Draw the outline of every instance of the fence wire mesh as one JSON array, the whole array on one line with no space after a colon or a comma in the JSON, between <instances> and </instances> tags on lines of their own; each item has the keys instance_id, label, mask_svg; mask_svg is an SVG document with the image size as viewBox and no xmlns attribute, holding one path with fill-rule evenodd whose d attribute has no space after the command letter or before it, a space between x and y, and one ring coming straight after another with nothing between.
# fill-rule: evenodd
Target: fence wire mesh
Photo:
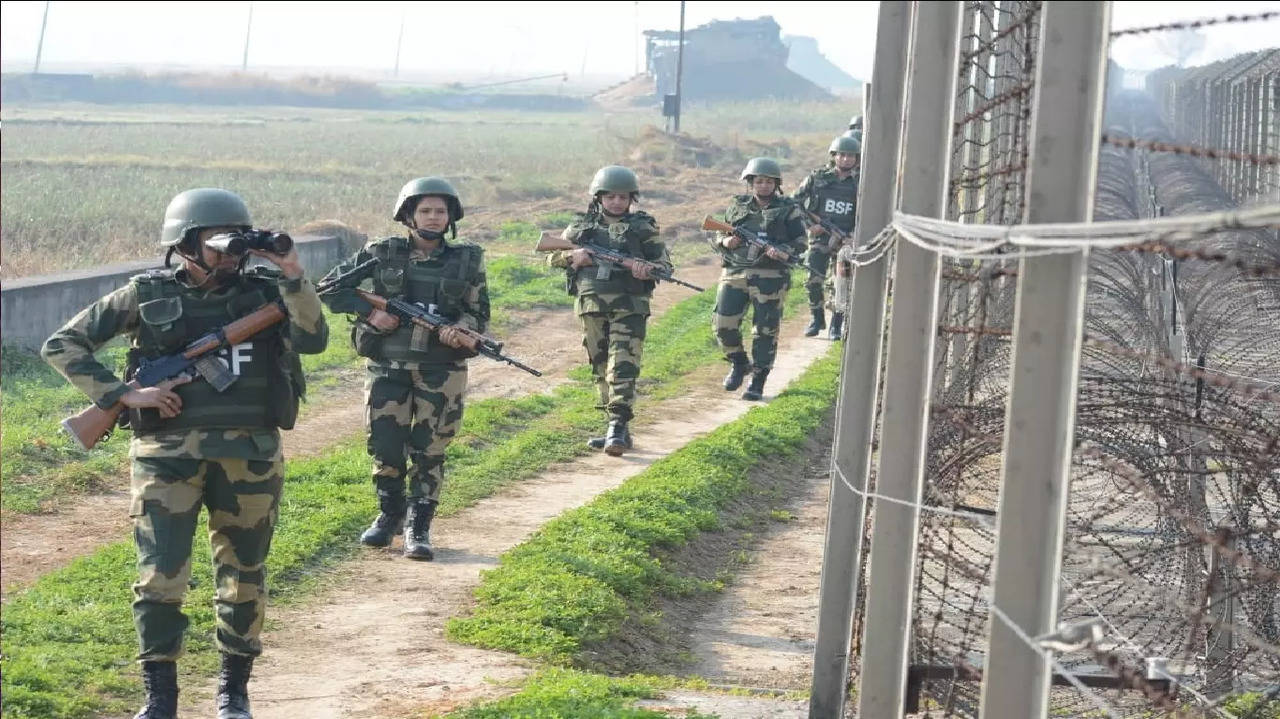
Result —
<instances>
[{"instance_id":1,"label":"fence wire mesh","mask_svg":"<svg viewBox=\"0 0 1280 719\"><path fill-rule=\"evenodd\" d=\"M1089 253L1085 324L1059 613L1062 623L1089 628L1085 641L1059 642L1050 715L1110 716L1233 716L1260 719L1280 710L1265 694L1280 687L1280 240L1273 228L1210 232L1172 248L1156 242ZM977 717L987 639L1018 268L1017 252L978 259L942 258L926 478L919 535L907 711L930 717ZM1277 137L1279 50L1254 53L1203 68L1154 73L1145 93L1111 93L1097 179L1095 222L1203 213L1280 199ZM1042 6L1040 2L973 2L965 4L947 219L969 224L1013 225L1023 221L1029 134ZM1223 700L1250 690L1265 693L1255 709L1233 714ZM1095 689L1071 686L1063 672Z\"/></svg>"}]
</instances>

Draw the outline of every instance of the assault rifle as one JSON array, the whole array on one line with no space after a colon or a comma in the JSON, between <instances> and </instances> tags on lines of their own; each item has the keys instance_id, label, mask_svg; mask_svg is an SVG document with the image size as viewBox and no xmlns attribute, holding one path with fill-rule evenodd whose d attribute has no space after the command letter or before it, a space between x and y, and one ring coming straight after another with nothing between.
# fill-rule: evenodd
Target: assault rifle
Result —
<instances>
[{"instance_id":1,"label":"assault rifle","mask_svg":"<svg viewBox=\"0 0 1280 719\"><path fill-rule=\"evenodd\" d=\"M582 249L588 252L596 261L609 263L630 269L632 265L648 266L651 278L680 285L701 293L703 288L675 278L671 272L664 269L658 264L589 242L577 244L543 231L534 250L540 252Z\"/></svg>"},{"instance_id":2,"label":"assault rifle","mask_svg":"<svg viewBox=\"0 0 1280 719\"><path fill-rule=\"evenodd\" d=\"M719 221L709 215L704 217L701 228L704 230L712 230L734 235L746 243L756 246L762 251L772 249L783 254L787 258L783 261L791 267L804 267L804 261L800 256L769 241L760 237L744 228L738 227Z\"/></svg>"},{"instance_id":3,"label":"assault rifle","mask_svg":"<svg viewBox=\"0 0 1280 719\"><path fill-rule=\"evenodd\" d=\"M387 298L356 287L349 287L359 296L375 308L392 315L403 322L411 322L431 331L437 331L445 327L450 327L459 332L466 348L473 352L511 365L535 376L543 376L540 371L502 353L503 343L485 335L460 325L417 304L395 298ZM344 284L354 279L356 283L367 277L379 260L375 258L358 265L348 272L321 283L317 288L319 294L326 294L343 288Z\"/></svg>"},{"instance_id":4,"label":"assault rifle","mask_svg":"<svg viewBox=\"0 0 1280 719\"><path fill-rule=\"evenodd\" d=\"M828 235L828 250L834 252L843 244L851 239L851 233L842 230L835 225L830 221L811 211L805 210L804 215L810 221L809 225L817 225L827 231Z\"/></svg>"},{"instance_id":5,"label":"assault rifle","mask_svg":"<svg viewBox=\"0 0 1280 719\"><path fill-rule=\"evenodd\" d=\"M126 384L132 389L159 386L169 389L191 377L201 376L217 391L222 393L236 381L236 375L232 374L215 354L219 350L237 344L286 319L287 315L281 303L272 302L192 342L177 353L152 359L142 359L134 378ZM108 436L125 408L124 403L118 402L109 409L101 409L95 404L62 421L63 428L86 450L90 449Z\"/></svg>"}]
</instances>

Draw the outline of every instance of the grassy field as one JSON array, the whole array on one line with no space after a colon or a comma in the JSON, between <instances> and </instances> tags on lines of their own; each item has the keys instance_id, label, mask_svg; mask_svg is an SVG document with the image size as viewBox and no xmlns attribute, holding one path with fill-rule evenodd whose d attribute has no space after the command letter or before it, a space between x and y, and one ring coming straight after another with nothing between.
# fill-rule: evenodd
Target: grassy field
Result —
<instances>
[{"instance_id":1,"label":"grassy field","mask_svg":"<svg viewBox=\"0 0 1280 719\"><path fill-rule=\"evenodd\" d=\"M480 113L308 110L294 108L104 107L81 105L10 105L0 113L6 129L0 149L0 241L6 251L0 277L8 278L154 256L159 225L167 200L184 189L202 186L224 186L243 194L260 226L293 229L313 220L336 219L372 236L393 229L387 218L395 194L406 179L427 174L443 174L456 183L470 214L497 213L523 202L563 199L565 210L579 207L587 180L601 164L628 163L644 127L661 121L648 111L620 113ZM687 133L709 137L722 145L726 172L732 172L744 156L769 151L796 155L797 168L817 164L830 137L845 129L851 109L846 102L792 105L765 102L688 107L683 123ZM487 240L494 230L464 219L463 234L479 229Z\"/></svg>"}]
</instances>

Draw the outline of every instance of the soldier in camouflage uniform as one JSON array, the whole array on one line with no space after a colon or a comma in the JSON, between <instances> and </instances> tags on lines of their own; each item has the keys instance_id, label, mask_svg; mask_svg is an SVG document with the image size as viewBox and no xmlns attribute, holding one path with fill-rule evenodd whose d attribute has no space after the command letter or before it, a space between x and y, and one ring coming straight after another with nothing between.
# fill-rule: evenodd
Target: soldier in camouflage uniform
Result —
<instances>
[{"instance_id":1,"label":"soldier in camouflage uniform","mask_svg":"<svg viewBox=\"0 0 1280 719\"><path fill-rule=\"evenodd\" d=\"M367 358L367 450L373 459L372 475L381 511L359 540L367 546L386 547L403 528L405 557L430 561L435 555L428 534L438 504L443 481L445 450L460 428L467 377L465 360L475 355L464 346L462 333L448 326L434 332L376 309L353 291L364 278L357 277L322 298L332 311L356 314L351 338L359 355ZM378 259L369 276L374 294L420 304L473 331L484 332L490 319L490 309L482 248L471 243L445 241L447 236L456 238L456 224L465 212L453 185L437 176L413 179L400 190L391 218L409 228L408 236L375 239L331 272L330 277L345 273L368 260Z\"/></svg>"},{"instance_id":2,"label":"soldier in camouflage uniform","mask_svg":"<svg viewBox=\"0 0 1280 719\"><path fill-rule=\"evenodd\" d=\"M201 504L207 507L215 577L216 641L223 660L217 699L220 719L250 718L247 685L254 657L261 653L260 635L267 596L265 563L277 517L284 476L279 428L292 428L305 387L297 353L319 353L325 349L328 331L315 289L305 277L295 249L282 256L252 250L278 267L279 272L257 268L240 272L242 258L220 253L204 244L213 234L250 228L252 218L240 197L223 189L188 190L174 197L166 211L161 244L182 259L182 267L144 273L82 311L49 338L42 348L43 358L104 410L122 402L133 432L131 502L139 574L133 607L147 697L138 719L174 718L178 693L175 662L181 654L188 620L181 610L191 571L190 555ZM142 359L173 353L207 333L276 300L282 300L289 319L227 350L223 360L237 380L221 394L204 381L176 380L145 388L130 387L94 358L93 352L117 335L130 337L129 371Z\"/></svg>"},{"instance_id":3,"label":"soldier in camouflage uniform","mask_svg":"<svg viewBox=\"0 0 1280 719\"><path fill-rule=\"evenodd\" d=\"M750 400L759 400L776 355L778 333L785 297L790 285L790 271L783 252L797 256L804 251L805 231L800 208L781 194L781 168L774 159L759 157L749 161L741 176L751 192L733 196L724 221L764 237L784 252L771 248L764 252L733 235L718 237L712 243L722 258L722 270L713 317L713 326L718 342L732 366L722 385L729 392L740 387L748 370L752 372L751 383L741 397ZM750 360L744 349L741 324L749 306L753 313L753 340Z\"/></svg>"},{"instance_id":4,"label":"soldier in camouflage uniform","mask_svg":"<svg viewBox=\"0 0 1280 719\"><path fill-rule=\"evenodd\" d=\"M830 162L825 166L814 170L804 179L793 195L793 199L808 211L817 214L848 234L852 232L855 220L856 200L859 177L860 141L849 135L834 138L829 148ZM810 240L807 260L809 275L806 284L812 320L804 332L807 337L816 336L826 325L824 314L824 289L833 250L828 231L815 222L808 230ZM845 307L838 303L834 305L830 332L832 339L840 339ZM837 276L848 268L837 263Z\"/></svg>"},{"instance_id":5,"label":"soldier in camouflage uniform","mask_svg":"<svg viewBox=\"0 0 1280 719\"><path fill-rule=\"evenodd\" d=\"M618 457L633 445L627 424L631 419L651 297L655 284L648 265L617 266L612 263L596 263L586 250L554 251L547 257L550 266L566 268L568 292L576 296L575 309L584 331L584 344L598 390L600 408L608 414L608 424L604 436L590 438L588 445ZM576 244L589 242L655 263L669 272L672 266L654 218L641 211L630 211L639 193L638 180L634 172L622 166L606 166L595 174L589 188L591 201L586 213L582 213L563 231L563 238Z\"/></svg>"}]
</instances>

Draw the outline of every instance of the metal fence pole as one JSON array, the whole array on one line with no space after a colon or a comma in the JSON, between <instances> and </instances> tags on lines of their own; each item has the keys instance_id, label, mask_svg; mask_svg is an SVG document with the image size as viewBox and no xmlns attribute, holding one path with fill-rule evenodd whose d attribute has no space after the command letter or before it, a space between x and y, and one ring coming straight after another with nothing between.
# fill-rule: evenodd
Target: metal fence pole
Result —
<instances>
[{"instance_id":1,"label":"metal fence pole","mask_svg":"<svg viewBox=\"0 0 1280 719\"><path fill-rule=\"evenodd\" d=\"M996 609L1032 638L1055 627L1073 439L1085 285L1086 251L1027 259L1020 263L1000 497L989 648L985 663L980 716L986 719L1033 718L1046 716L1050 675L1048 662L1007 625ZM1105 89L1110 3L1081 3L1051 0L1045 3L1036 77L1027 186L1027 223L1087 221L1091 220Z\"/></svg>"},{"instance_id":2,"label":"metal fence pole","mask_svg":"<svg viewBox=\"0 0 1280 719\"><path fill-rule=\"evenodd\" d=\"M907 504L877 499L874 509L858 714L861 719L896 719L903 711L910 635L919 515L915 505L921 500L937 317L939 266L937 255L902 241L896 247L879 465L876 480L876 493ZM942 218L946 206L957 76L961 2L923 2L915 4L907 80L899 206L903 212Z\"/></svg>"},{"instance_id":3,"label":"metal fence pole","mask_svg":"<svg viewBox=\"0 0 1280 719\"><path fill-rule=\"evenodd\" d=\"M837 414L828 520L824 548L819 611L809 714L812 719L836 719L843 716L849 672L853 612L858 590L866 499L844 484L844 479L864 492L868 486L886 302L887 257L855 270L852 304L845 340L841 392ZM855 245L864 246L890 223L895 198L910 13L909 3L899 0L880 3L875 57L869 101L863 105L864 135Z\"/></svg>"}]
</instances>

